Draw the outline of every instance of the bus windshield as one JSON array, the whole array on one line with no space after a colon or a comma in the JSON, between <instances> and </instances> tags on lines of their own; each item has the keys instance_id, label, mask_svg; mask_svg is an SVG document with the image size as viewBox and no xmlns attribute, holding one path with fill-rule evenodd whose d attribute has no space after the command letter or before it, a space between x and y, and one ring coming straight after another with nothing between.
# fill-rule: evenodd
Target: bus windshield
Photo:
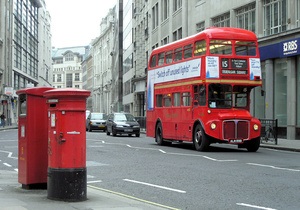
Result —
<instances>
[{"instance_id":1,"label":"bus windshield","mask_svg":"<svg viewBox=\"0 0 300 210\"><path fill-rule=\"evenodd\" d=\"M212 108L230 108L234 107L235 108L246 108L248 105L248 96L250 92L250 88L245 86L233 86L229 84L209 84L208 89L209 93L208 94L209 107Z\"/></svg>"}]
</instances>

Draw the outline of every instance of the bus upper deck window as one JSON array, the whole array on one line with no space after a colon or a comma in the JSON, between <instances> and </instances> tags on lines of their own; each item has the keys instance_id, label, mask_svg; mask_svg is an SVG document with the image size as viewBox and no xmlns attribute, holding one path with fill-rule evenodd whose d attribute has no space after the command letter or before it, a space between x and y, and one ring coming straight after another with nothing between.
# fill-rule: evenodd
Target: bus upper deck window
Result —
<instances>
[{"instance_id":1,"label":"bus upper deck window","mask_svg":"<svg viewBox=\"0 0 300 210\"><path fill-rule=\"evenodd\" d=\"M256 56L256 46L255 42L240 41L236 41L235 44L235 51L236 55L247 56Z\"/></svg>"},{"instance_id":2,"label":"bus upper deck window","mask_svg":"<svg viewBox=\"0 0 300 210\"><path fill-rule=\"evenodd\" d=\"M206 41L204 40L200 40L202 41L197 41L195 44L194 55L196 56L205 55L206 53Z\"/></svg>"},{"instance_id":3,"label":"bus upper deck window","mask_svg":"<svg viewBox=\"0 0 300 210\"><path fill-rule=\"evenodd\" d=\"M211 54L228 55L232 54L232 46L231 41L227 40L211 40L210 43L210 47L209 45L210 51Z\"/></svg>"},{"instance_id":4,"label":"bus upper deck window","mask_svg":"<svg viewBox=\"0 0 300 210\"><path fill-rule=\"evenodd\" d=\"M150 65L150 67L155 67L156 65L157 55L153 55L151 58Z\"/></svg>"},{"instance_id":5,"label":"bus upper deck window","mask_svg":"<svg viewBox=\"0 0 300 210\"><path fill-rule=\"evenodd\" d=\"M182 48L177 48L176 50L175 48L174 55L174 61L177 61L182 60Z\"/></svg>"},{"instance_id":6,"label":"bus upper deck window","mask_svg":"<svg viewBox=\"0 0 300 210\"><path fill-rule=\"evenodd\" d=\"M160 53L158 55L158 66L160 66L164 64L164 60L165 54L164 52Z\"/></svg>"},{"instance_id":7,"label":"bus upper deck window","mask_svg":"<svg viewBox=\"0 0 300 210\"><path fill-rule=\"evenodd\" d=\"M166 51L166 64L172 63L172 58L173 52L172 51L168 51L167 53Z\"/></svg>"},{"instance_id":8,"label":"bus upper deck window","mask_svg":"<svg viewBox=\"0 0 300 210\"><path fill-rule=\"evenodd\" d=\"M192 56L192 45L191 44L189 45L184 46L184 59L191 58Z\"/></svg>"}]
</instances>

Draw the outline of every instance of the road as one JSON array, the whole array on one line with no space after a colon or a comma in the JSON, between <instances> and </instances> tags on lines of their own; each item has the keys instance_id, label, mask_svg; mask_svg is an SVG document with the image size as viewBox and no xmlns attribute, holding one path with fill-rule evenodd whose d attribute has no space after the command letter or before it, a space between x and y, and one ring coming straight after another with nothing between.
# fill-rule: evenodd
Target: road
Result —
<instances>
[{"instance_id":1,"label":"road","mask_svg":"<svg viewBox=\"0 0 300 210\"><path fill-rule=\"evenodd\" d=\"M243 149L239 149L235 146L227 145L213 145L209 152L198 152L194 150L191 144L174 144L170 146L159 146L155 144L154 139L146 137L143 133L140 138L134 137L121 136L113 137L100 132L87 132L87 164L88 184L97 187L124 194L137 198L179 209L258 209L274 210L284 209L295 210L300 208L300 184L299 180L300 174L300 153L260 148L257 153L250 153ZM0 170L17 170L17 130L0 131Z\"/></svg>"}]
</instances>

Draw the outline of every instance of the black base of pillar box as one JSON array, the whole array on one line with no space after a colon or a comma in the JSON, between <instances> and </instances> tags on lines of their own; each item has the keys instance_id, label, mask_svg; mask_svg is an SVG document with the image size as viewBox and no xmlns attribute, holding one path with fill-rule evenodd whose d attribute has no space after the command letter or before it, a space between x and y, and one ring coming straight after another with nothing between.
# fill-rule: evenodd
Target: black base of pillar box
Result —
<instances>
[{"instance_id":1,"label":"black base of pillar box","mask_svg":"<svg viewBox=\"0 0 300 210\"><path fill-rule=\"evenodd\" d=\"M29 184L25 185L27 184L22 184L22 188L25 189L31 190L32 189L47 189L47 183L37 183L35 184Z\"/></svg>"},{"instance_id":2,"label":"black base of pillar box","mask_svg":"<svg viewBox=\"0 0 300 210\"><path fill-rule=\"evenodd\" d=\"M47 188L48 198L54 200L71 201L69 202L83 201L87 199L87 175L86 168L72 169L60 169L48 168L48 184Z\"/></svg>"}]
</instances>

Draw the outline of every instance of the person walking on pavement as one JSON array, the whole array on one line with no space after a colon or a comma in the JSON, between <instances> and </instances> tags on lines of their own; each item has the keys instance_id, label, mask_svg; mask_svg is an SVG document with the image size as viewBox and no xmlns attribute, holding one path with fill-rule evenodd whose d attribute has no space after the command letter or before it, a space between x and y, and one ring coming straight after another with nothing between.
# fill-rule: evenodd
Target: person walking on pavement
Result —
<instances>
[{"instance_id":1,"label":"person walking on pavement","mask_svg":"<svg viewBox=\"0 0 300 210\"><path fill-rule=\"evenodd\" d=\"M1 124L4 128L5 124L5 118L6 118L3 112L0 117L1 121Z\"/></svg>"}]
</instances>

